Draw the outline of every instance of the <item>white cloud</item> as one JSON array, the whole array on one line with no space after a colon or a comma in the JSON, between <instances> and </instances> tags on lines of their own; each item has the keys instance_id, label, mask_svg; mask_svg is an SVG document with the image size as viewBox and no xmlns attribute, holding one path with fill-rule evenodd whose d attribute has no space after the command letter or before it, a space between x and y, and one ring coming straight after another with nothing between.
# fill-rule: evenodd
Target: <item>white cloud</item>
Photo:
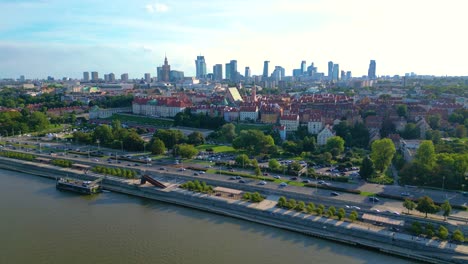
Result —
<instances>
[{"instance_id":1,"label":"white cloud","mask_svg":"<svg viewBox=\"0 0 468 264\"><path fill-rule=\"evenodd\" d=\"M152 4L147 4L145 7L146 11L149 13L155 13L153 12L160 13L164 13L168 11L169 11L169 6L165 4L161 3L156 3Z\"/></svg>"}]
</instances>

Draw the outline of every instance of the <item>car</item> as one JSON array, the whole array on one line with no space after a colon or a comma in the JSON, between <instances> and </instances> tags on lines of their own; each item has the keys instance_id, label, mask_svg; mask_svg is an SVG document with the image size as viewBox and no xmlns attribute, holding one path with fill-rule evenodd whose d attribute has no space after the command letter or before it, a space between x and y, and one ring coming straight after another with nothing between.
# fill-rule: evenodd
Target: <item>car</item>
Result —
<instances>
[{"instance_id":1,"label":"car","mask_svg":"<svg viewBox=\"0 0 468 264\"><path fill-rule=\"evenodd\" d=\"M304 180L301 182L306 183L311 183L311 181L309 180Z\"/></svg>"},{"instance_id":2,"label":"car","mask_svg":"<svg viewBox=\"0 0 468 264\"><path fill-rule=\"evenodd\" d=\"M194 176L198 176L200 174L196 172L193 173Z\"/></svg>"},{"instance_id":3,"label":"car","mask_svg":"<svg viewBox=\"0 0 468 264\"><path fill-rule=\"evenodd\" d=\"M134 166L141 166L137 163L135 163Z\"/></svg>"},{"instance_id":4,"label":"car","mask_svg":"<svg viewBox=\"0 0 468 264\"><path fill-rule=\"evenodd\" d=\"M325 184L325 181L321 180L317 182L319 183L317 184Z\"/></svg>"},{"instance_id":5,"label":"car","mask_svg":"<svg viewBox=\"0 0 468 264\"><path fill-rule=\"evenodd\" d=\"M295 177L291 177L290 180L297 180L299 178Z\"/></svg>"},{"instance_id":6,"label":"car","mask_svg":"<svg viewBox=\"0 0 468 264\"><path fill-rule=\"evenodd\" d=\"M265 185L268 183L266 181L262 181L257 184L261 185Z\"/></svg>"},{"instance_id":7,"label":"car","mask_svg":"<svg viewBox=\"0 0 468 264\"><path fill-rule=\"evenodd\" d=\"M205 174L207 172L203 171L198 172L201 174Z\"/></svg>"},{"instance_id":8,"label":"car","mask_svg":"<svg viewBox=\"0 0 468 264\"><path fill-rule=\"evenodd\" d=\"M127 164L127 166L133 166L131 164Z\"/></svg>"},{"instance_id":9,"label":"car","mask_svg":"<svg viewBox=\"0 0 468 264\"><path fill-rule=\"evenodd\" d=\"M345 205L346 210L347 209L350 209L352 207L348 205Z\"/></svg>"},{"instance_id":10,"label":"car","mask_svg":"<svg viewBox=\"0 0 468 264\"><path fill-rule=\"evenodd\" d=\"M376 197L371 196L370 198L369 196L369 201L374 202L379 202L380 200Z\"/></svg>"},{"instance_id":11,"label":"car","mask_svg":"<svg viewBox=\"0 0 468 264\"><path fill-rule=\"evenodd\" d=\"M165 168L164 167L160 167L159 170L165 170Z\"/></svg>"},{"instance_id":12,"label":"car","mask_svg":"<svg viewBox=\"0 0 468 264\"><path fill-rule=\"evenodd\" d=\"M398 228L394 227L390 227L391 232L392 231L398 232L401 230Z\"/></svg>"},{"instance_id":13,"label":"car","mask_svg":"<svg viewBox=\"0 0 468 264\"><path fill-rule=\"evenodd\" d=\"M382 212L378 209L371 209L371 211L378 213Z\"/></svg>"},{"instance_id":14,"label":"car","mask_svg":"<svg viewBox=\"0 0 468 264\"><path fill-rule=\"evenodd\" d=\"M395 211L391 212L396 215L400 215L400 213Z\"/></svg>"},{"instance_id":15,"label":"car","mask_svg":"<svg viewBox=\"0 0 468 264\"><path fill-rule=\"evenodd\" d=\"M336 192L331 192L330 195L333 196L339 196L340 194Z\"/></svg>"},{"instance_id":16,"label":"car","mask_svg":"<svg viewBox=\"0 0 468 264\"><path fill-rule=\"evenodd\" d=\"M410 193L406 192L404 192L400 194L402 195L400 196L410 196Z\"/></svg>"},{"instance_id":17,"label":"car","mask_svg":"<svg viewBox=\"0 0 468 264\"><path fill-rule=\"evenodd\" d=\"M281 176L275 175L277 176L272 176L276 179L281 179Z\"/></svg>"},{"instance_id":18,"label":"car","mask_svg":"<svg viewBox=\"0 0 468 264\"><path fill-rule=\"evenodd\" d=\"M361 210L361 208L357 206L351 206L351 208L357 210Z\"/></svg>"},{"instance_id":19,"label":"car","mask_svg":"<svg viewBox=\"0 0 468 264\"><path fill-rule=\"evenodd\" d=\"M235 179L242 179L242 177L240 176L235 176Z\"/></svg>"},{"instance_id":20,"label":"car","mask_svg":"<svg viewBox=\"0 0 468 264\"><path fill-rule=\"evenodd\" d=\"M231 169L228 171L233 172L234 172L234 169Z\"/></svg>"},{"instance_id":21,"label":"car","mask_svg":"<svg viewBox=\"0 0 468 264\"><path fill-rule=\"evenodd\" d=\"M263 173L263 176L269 176L269 174L267 173Z\"/></svg>"},{"instance_id":22,"label":"car","mask_svg":"<svg viewBox=\"0 0 468 264\"><path fill-rule=\"evenodd\" d=\"M237 182L241 183L246 183L246 181L242 179Z\"/></svg>"},{"instance_id":23,"label":"car","mask_svg":"<svg viewBox=\"0 0 468 264\"><path fill-rule=\"evenodd\" d=\"M237 177L233 176L228 179L232 180L236 180L236 178Z\"/></svg>"},{"instance_id":24,"label":"car","mask_svg":"<svg viewBox=\"0 0 468 264\"><path fill-rule=\"evenodd\" d=\"M279 184L279 186L284 187L288 185L286 182L283 182Z\"/></svg>"}]
</instances>

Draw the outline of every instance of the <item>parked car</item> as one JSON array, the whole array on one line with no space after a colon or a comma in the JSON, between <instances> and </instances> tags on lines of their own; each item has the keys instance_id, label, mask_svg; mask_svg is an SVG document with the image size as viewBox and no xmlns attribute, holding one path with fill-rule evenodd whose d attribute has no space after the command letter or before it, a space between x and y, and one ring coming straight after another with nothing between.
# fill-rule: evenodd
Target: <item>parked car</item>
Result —
<instances>
[{"instance_id":1,"label":"parked car","mask_svg":"<svg viewBox=\"0 0 468 264\"><path fill-rule=\"evenodd\" d=\"M371 196L370 198L369 196L369 201L374 202L379 202L380 200L376 197Z\"/></svg>"},{"instance_id":2,"label":"parked car","mask_svg":"<svg viewBox=\"0 0 468 264\"><path fill-rule=\"evenodd\" d=\"M272 176L276 179L281 179L281 176L275 175L277 176Z\"/></svg>"},{"instance_id":3,"label":"parked car","mask_svg":"<svg viewBox=\"0 0 468 264\"><path fill-rule=\"evenodd\" d=\"M301 182L306 183L311 183L311 181L307 179L308 180L304 180Z\"/></svg>"},{"instance_id":4,"label":"parked car","mask_svg":"<svg viewBox=\"0 0 468 264\"><path fill-rule=\"evenodd\" d=\"M340 194L336 192L331 192L330 195L333 196L339 196Z\"/></svg>"},{"instance_id":5,"label":"parked car","mask_svg":"<svg viewBox=\"0 0 468 264\"><path fill-rule=\"evenodd\" d=\"M297 180L299 178L295 177L291 177L290 180Z\"/></svg>"}]
</instances>

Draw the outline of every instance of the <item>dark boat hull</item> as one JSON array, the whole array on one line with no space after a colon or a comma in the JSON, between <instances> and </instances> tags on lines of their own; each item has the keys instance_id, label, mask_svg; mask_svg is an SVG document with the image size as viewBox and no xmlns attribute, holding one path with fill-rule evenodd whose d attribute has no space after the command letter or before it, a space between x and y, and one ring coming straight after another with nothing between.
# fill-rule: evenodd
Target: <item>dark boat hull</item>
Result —
<instances>
[{"instance_id":1,"label":"dark boat hull","mask_svg":"<svg viewBox=\"0 0 468 264\"><path fill-rule=\"evenodd\" d=\"M95 186L89 187L72 185L60 183L57 183L56 186L57 189L61 190L70 191L82 194L93 194L101 192L101 188L99 186Z\"/></svg>"}]
</instances>

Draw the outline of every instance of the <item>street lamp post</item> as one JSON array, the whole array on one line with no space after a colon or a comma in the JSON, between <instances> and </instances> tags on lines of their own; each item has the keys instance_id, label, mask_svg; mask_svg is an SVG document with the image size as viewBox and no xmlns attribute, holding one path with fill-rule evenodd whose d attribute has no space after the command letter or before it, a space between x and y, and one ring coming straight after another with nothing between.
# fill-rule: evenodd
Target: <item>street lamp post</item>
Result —
<instances>
[{"instance_id":1,"label":"street lamp post","mask_svg":"<svg viewBox=\"0 0 468 264\"><path fill-rule=\"evenodd\" d=\"M123 141L122 140L120 141L121 145L121 151L123 154Z\"/></svg>"}]
</instances>

